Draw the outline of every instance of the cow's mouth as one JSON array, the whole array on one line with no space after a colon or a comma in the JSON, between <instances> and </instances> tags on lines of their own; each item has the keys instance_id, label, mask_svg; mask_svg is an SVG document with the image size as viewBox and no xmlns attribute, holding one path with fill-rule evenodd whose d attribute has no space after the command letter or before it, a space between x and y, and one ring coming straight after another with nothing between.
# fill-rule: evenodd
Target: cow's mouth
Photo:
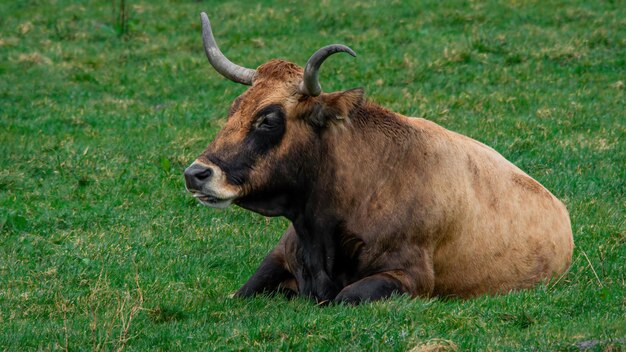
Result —
<instances>
[{"instance_id":1,"label":"cow's mouth","mask_svg":"<svg viewBox=\"0 0 626 352\"><path fill-rule=\"evenodd\" d=\"M202 204L209 207L218 208L225 208L229 206L235 198L219 198L213 195L210 195L198 192L194 192L193 196Z\"/></svg>"}]
</instances>

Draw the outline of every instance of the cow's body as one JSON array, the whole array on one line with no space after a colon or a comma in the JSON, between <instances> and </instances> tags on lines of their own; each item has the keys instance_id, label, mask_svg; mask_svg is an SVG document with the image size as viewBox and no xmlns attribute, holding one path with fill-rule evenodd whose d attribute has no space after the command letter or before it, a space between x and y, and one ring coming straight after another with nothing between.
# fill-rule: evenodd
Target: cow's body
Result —
<instances>
[{"instance_id":1,"label":"cow's body","mask_svg":"<svg viewBox=\"0 0 626 352\"><path fill-rule=\"evenodd\" d=\"M203 25L208 57L215 68L229 78L253 86L233 102L227 123L207 149L185 172L187 187L204 204L221 208L232 203L268 216L285 216L293 223L256 272L237 294L243 296L283 290L325 301L357 302L383 298L395 293L406 293L412 296L450 295L467 297L483 293L500 293L527 287L565 271L570 263L573 245L569 216L563 204L542 186L492 149L472 139L447 130L430 121L402 116L365 101L361 89L321 94L316 71L323 60L334 52L352 50L342 46L330 46L317 51L304 69L285 61L273 60L254 70L238 67L218 55L207 19Z\"/></svg>"},{"instance_id":2,"label":"cow's body","mask_svg":"<svg viewBox=\"0 0 626 352\"><path fill-rule=\"evenodd\" d=\"M541 280L562 272L569 266L573 244L568 214L563 204L541 185L492 149L472 139L447 130L428 120L401 116L367 103L363 109L355 113L346 124L336 126L324 137L329 153L319 166L323 173L308 202L319 203L321 207L300 216L327 219L333 224L323 232L314 234L314 244L323 242L319 237L330 237L328 246L315 246L299 239L293 225L289 228L274 251L267 258L264 265L275 265L275 274L286 271L282 286L322 300L331 299L346 286L377 273L386 273L403 283L404 291L414 296L443 295L471 296L482 293L494 293L529 287ZM254 277L248 285L257 285ZM310 264L308 257L316 258ZM250 289L244 286L242 293Z\"/></svg>"}]
</instances>

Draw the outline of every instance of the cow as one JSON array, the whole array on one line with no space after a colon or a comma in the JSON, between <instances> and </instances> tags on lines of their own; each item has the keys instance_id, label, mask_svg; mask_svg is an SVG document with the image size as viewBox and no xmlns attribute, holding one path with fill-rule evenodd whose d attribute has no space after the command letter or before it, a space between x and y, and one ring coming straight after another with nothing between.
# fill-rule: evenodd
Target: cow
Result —
<instances>
[{"instance_id":1,"label":"cow","mask_svg":"<svg viewBox=\"0 0 626 352\"><path fill-rule=\"evenodd\" d=\"M321 303L332 302L354 304L405 294L414 297L472 297L483 294L501 294L530 287L565 273L571 262L573 240L569 216L564 204L539 183L491 148L473 139L446 129L426 119L407 117L384 108L366 99L362 88L323 93L318 78L319 67L331 55L342 52L356 56L352 48L339 44L323 47L312 55L304 68L287 61L274 59L254 69L239 66L228 60L216 44L207 15L201 12L203 47L214 70L232 81L251 86L230 105L225 124L207 148L184 172L186 187L201 204L222 209L232 204L268 217L283 216L291 222L277 245L264 259L255 273L234 295L240 297L280 292L307 297Z\"/></svg>"}]
</instances>

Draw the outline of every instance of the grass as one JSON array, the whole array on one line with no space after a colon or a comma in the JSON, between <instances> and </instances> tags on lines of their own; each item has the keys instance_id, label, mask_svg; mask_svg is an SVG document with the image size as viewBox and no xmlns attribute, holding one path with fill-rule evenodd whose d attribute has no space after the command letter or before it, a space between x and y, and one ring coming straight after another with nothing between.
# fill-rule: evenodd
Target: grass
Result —
<instances>
[{"instance_id":1,"label":"grass","mask_svg":"<svg viewBox=\"0 0 626 352\"><path fill-rule=\"evenodd\" d=\"M123 350L411 350L626 350L626 127L624 82L626 78L626 12L620 1L402 2L375 1L267 2L128 2L127 32L121 32L110 0L87 3L60 1L0 2L0 201L0 350ZM232 100L245 89L222 78L211 69L202 52L198 12L208 11L221 47L233 61L253 68L276 56L302 65L316 48L336 42L349 44L359 56L355 59L339 55L328 61L320 75L326 92L362 86L370 99L400 113L426 118L491 145L565 201L570 211L576 246L572 268L559 282L501 296L461 300L399 298L355 307L318 307L308 300L266 297L244 300L228 298L249 277L288 224L283 219L268 219L234 207L222 212L201 207L184 190L182 171L215 136Z\"/></svg>"}]
</instances>

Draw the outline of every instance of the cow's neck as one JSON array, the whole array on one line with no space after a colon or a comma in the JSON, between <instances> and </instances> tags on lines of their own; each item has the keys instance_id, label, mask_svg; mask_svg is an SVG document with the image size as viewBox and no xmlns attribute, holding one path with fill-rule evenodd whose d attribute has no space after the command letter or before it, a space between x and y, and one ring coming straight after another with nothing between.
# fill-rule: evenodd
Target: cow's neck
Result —
<instances>
[{"instance_id":1,"label":"cow's neck","mask_svg":"<svg viewBox=\"0 0 626 352\"><path fill-rule=\"evenodd\" d=\"M340 126L327 135L328 153L326 169L333 171L321 177L323 187L333 199L334 209L338 214L342 214L341 220L346 222L356 214L360 214L359 210L370 202L383 197L390 201L394 199L392 184L406 181L402 166L408 156L423 147L417 141L421 140L420 131L409 124L406 118L373 104L366 103L354 112L345 126Z\"/></svg>"},{"instance_id":2,"label":"cow's neck","mask_svg":"<svg viewBox=\"0 0 626 352\"><path fill-rule=\"evenodd\" d=\"M346 126L331 126L323 138L322 143L311 150L316 161L315 167L307 169L300 184L304 186L294 193L293 207L287 217L293 222L299 241L297 257L301 265L300 273L296 273L302 294L313 296L319 300L331 299L349 282L351 274L357 264L352 256L355 252L354 248L344 248L345 236L351 236L351 230L345 227L360 205L355 202L363 197L363 193L371 191L376 183L376 179L389 174L392 170L381 170L380 167L391 165L387 160L398 156L398 140L411 131L403 131L408 127L390 112L374 105L367 106L355 113L354 121ZM400 143L400 149L408 148Z\"/></svg>"}]
</instances>

